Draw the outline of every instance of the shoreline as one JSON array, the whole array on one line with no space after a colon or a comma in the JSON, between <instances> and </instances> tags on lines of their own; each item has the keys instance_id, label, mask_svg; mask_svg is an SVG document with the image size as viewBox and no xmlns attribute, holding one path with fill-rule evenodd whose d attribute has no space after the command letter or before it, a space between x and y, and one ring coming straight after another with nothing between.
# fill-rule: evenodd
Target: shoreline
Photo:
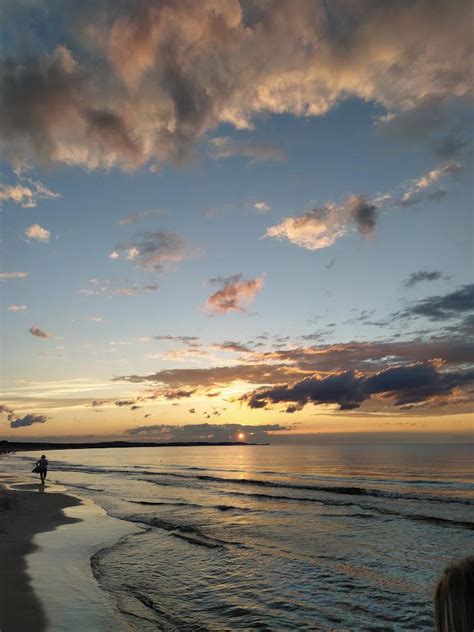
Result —
<instances>
[{"instance_id":1,"label":"shoreline","mask_svg":"<svg viewBox=\"0 0 474 632\"><path fill-rule=\"evenodd\" d=\"M10 477L0 477L0 558L2 562L2 571L0 575L0 629L5 632L31 628L41 632L47 629L47 619L44 607L34 590L27 568L27 557L37 549L34 537L41 533L53 531L61 525L77 523L77 519L66 515L63 509L80 505L81 501L73 496L61 493L37 493L38 486L21 482Z\"/></svg>"},{"instance_id":2,"label":"shoreline","mask_svg":"<svg viewBox=\"0 0 474 632\"><path fill-rule=\"evenodd\" d=\"M0 577L0 629L4 632L32 629L42 632L59 629L126 630L125 622L94 576L90 559L98 552L124 537L141 531L136 525L110 517L103 508L86 497L79 497L54 484L48 485L43 493L38 483L31 483L31 477L0 474L0 558L3 562Z\"/></svg>"}]
</instances>

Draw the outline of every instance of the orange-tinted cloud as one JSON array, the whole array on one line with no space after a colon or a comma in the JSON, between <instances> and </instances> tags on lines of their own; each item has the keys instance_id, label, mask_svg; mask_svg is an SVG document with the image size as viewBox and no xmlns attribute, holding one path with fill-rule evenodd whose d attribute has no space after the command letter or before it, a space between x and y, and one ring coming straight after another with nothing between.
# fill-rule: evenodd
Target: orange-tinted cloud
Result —
<instances>
[{"instance_id":1,"label":"orange-tinted cloud","mask_svg":"<svg viewBox=\"0 0 474 632\"><path fill-rule=\"evenodd\" d=\"M165 1L80 3L66 0L53 6L35 5L35 25L47 25L51 52L35 51L26 58L23 43L36 41L30 30L29 3L6 3L4 21L16 28L16 37L7 38L11 48L0 66L2 101L0 112L0 137L5 154L16 163L52 162L96 168L108 168L117 165L129 170L148 161L182 160L206 133L226 123L238 129L251 129L254 118L263 113L315 116L324 114L346 98L356 98L382 105L392 117L434 101L440 106L450 100L461 100L472 94L471 63L472 54L471 5L467 0L416 2L333 1L329 3L286 0L270 0L258 3L233 0Z\"/></svg>"},{"instance_id":2,"label":"orange-tinted cloud","mask_svg":"<svg viewBox=\"0 0 474 632\"><path fill-rule=\"evenodd\" d=\"M264 281L264 277L262 276L244 281L242 273L233 276L220 278L211 279L211 282L220 285L221 289L215 292L208 297L205 305L205 309L214 314L224 314L233 311L240 312L244 312L250 303L252 303L257 293L262 289Z\"/></svg>"}]
</instances>

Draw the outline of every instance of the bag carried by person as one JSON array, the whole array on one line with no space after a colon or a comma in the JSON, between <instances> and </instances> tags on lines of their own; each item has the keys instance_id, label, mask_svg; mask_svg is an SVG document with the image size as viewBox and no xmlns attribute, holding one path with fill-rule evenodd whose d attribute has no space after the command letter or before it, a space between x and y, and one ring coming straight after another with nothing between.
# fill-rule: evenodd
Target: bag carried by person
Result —
<instances>
[{"instance_id":1,"label":"bag carried by person","mask_svg":"<svg viewBox=\"0 0 474 632\"><path fill-rule=\"evenodd\" d=\"M35 466L35 467L32 471L32 473L39 473L40 471L40 470L39 466Z\"/></svg>"}]
</instances>

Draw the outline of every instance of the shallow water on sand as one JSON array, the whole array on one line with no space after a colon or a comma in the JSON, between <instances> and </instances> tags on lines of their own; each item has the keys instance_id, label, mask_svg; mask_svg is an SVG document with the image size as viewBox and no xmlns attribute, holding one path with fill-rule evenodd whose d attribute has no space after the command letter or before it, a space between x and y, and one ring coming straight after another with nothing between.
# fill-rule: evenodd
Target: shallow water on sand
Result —
<instances>
[{"instance_id":1,"label":"shallow water on sand","mask_svg":"<svg viewBox=\"0 0 474 632\"><path fill-rule=\"evenodd\" d=\"M470 446L417 446L252 446L114 449L48 452L52 479L100 504L110 515L146 526L146 530L129 536L95 554L92 560L95 577L110 594L128 622L129 630L214 630L432 630L431 599L436 578L449 561L474 551L474 448ZM13 469L27 469L36 455L20 454L8 458Z\"/></svg>"}]
</instances>

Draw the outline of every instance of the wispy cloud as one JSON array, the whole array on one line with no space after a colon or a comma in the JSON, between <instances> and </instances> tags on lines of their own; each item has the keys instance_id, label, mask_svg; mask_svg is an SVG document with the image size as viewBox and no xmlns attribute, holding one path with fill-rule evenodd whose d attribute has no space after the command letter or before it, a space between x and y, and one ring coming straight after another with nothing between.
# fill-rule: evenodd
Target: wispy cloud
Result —
<instances>
[{"instance_id":1,"label":"wispy cloud","mask_svg":"<svg viewBox=\"0 0 474 632\"><path fill-rule=\"evenodd\" d=\"M432 187L443 177L457 173L462 169L462 165L457 161L450 161L437 167L418 179L414 179L406 185L405 190L398 200L398 204L403 207L409 207L419 204L425 200L437 201L446 196L446 191L439 189L432 190Z\"/></svg>"},{"instance_id":2,"label":"wispy cloud","mask_svg":"<svg viewBox=\"0 0 474 632\"><path fill-rule=\"evenodd\" d=\"M474 312L474 284L470 284L461 287L454 291L444 295L436 295L419 300L412 304L400 314L403 316L421 316L436 321L441 321L459 317L467 313Z\"/></svg>"},{"instance_id":3,"label":"wispy cloud","mask_svg":"<svg viewBox=\"0 0 474 632\"><path fill-rule=\"evenodd\" d=\"M32 208L36 207L39 199L49 199L60 198L61 195L48 189L42 182L23 177L15 184L0 184L0 208L4 202L9 201L20 205L25 208Z\"/></svg>"},{"instance_id":4,"label":"wispy cloud","mask_svg":"<svg viewBox=\"0 0 474 632\"><path fill-rule=\"evenodd\" d=\"M407 288L411 288L420 283L428 281L428 282L442 279L443 277L442 273L438 270L420 270L410 274L408 278L403 281L403 286Z\"/></svg>"},{"instance_id":5,"label":"wispy cloud","mask_svg":"<svg viewBox=\"0 0 474 632\"><path fill-rule=\"evenodd\" d=\"M264 214L269 212L271 208L269 204L263 201L262 201L254 203L254 207L258 213Z\"/></svg>"},{"instance_id":6,"label":"wispy cloud","mask_svg":"<svg viewBox=\"0 0 474 632\"><path fill-rule=\"evenodd\" d=\"M206 302L205 307L209 312L217 314L223 314L234 311L239 312L244 312L250 303L252 303L257 293L262 289L264 281L264 277L262 276L247 280L244 280L242 273L227 277L221 277L210 279L210 282L221 286L221 288L209 296Z\"/></svg>"},{"instance_id":7,"label":"wispy cloud","mask_svg":"<svg viewBox=\"0 0 474 632\"><path fill-rule=\"evenodd\" d=\"M157 215L161 214L163 211L159 209L154 210L139 212L135 212L128 215L124 217L119 220L119 224L124 225L134 225L147 218Z\"/></svg>"},{"instance_id":8,"label":"wispy cloud","mask_svg":"<svg viewBox=\"0 0 474 632\"><path fill-rule=\"evenodd\" d=\"M158 291L160 286L157 283L147 284L130 283L130 282L111 279L105 279L93 278L88 280L88 287L78 290L80 294L91 296L97 295L112 296L133 296L152 293Z\"/></svg>"},{"instance_id":9,"label":"wispy cloud","mask_svg":"<svg viewBox=\"0 0 474 632\"><path fill-rule=\"evenodd\" d=\"M2 281L14 279L23 279L29 276L27 272L3 272L5 273L0 273L0 281Z\"/></svg>"},{"instance_id":10,"label":"wispy cloud","mask_svg":"<svg viewBox=\"0 0 474 632\"><path fill-rule=\"evenodd\" d=\"M26 305L21 305L13 304L8 307L9 312L10 311L15 312L22 312L26 311L27 307Z\"/></svg>"},{"instance_id":11,"label":"wispy cloud","mask_svg":"<svg viewBox=\"0 0 474 632\"><path fill-rule=\"evenodd\" d=\"M226 137L215 137L210 141L211 149L211 156L215 159L223 159L230 158L234 156L241 156L250 158L252 162L282 161L285 157L284 153L280 148L268 143L260 143L250 140L243 140Z\"/></svg>"},{"instance_id":12,"label":"wispy cloud","mask_svg":"<svg viewBox=\"0 0 474 632\"><path fill-rule=\"evenodd\" d=\"M138 267L153 272L161 272L164 268L164 264L179 262L189 255L186 250L185 242L182 237L172 232L162 230L143 232L134 240L127 242L123 242L116 245L110 257L114 259L125 259L133 262Z\"/></svg>"}]
</instances>

